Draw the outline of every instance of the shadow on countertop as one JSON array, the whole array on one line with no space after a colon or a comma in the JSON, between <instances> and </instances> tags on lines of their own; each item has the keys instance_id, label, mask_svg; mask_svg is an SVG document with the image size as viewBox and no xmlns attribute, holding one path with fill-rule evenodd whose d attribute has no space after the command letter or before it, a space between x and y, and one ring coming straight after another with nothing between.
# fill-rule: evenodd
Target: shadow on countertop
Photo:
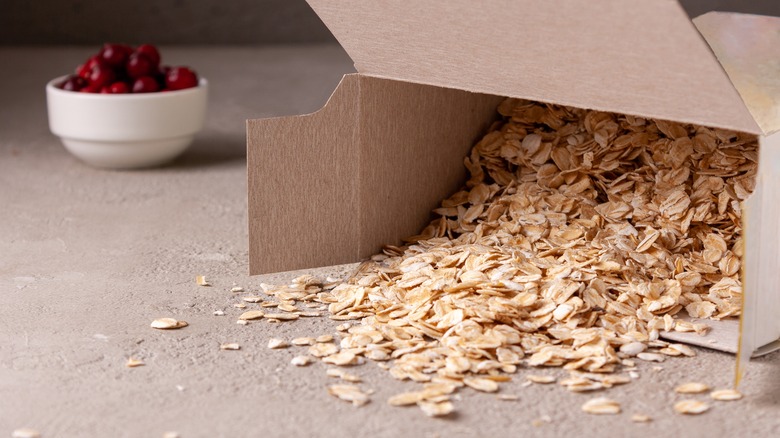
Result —
<instances>
[{"instance_id":1,"label":"shadow on countertop","mask_svg":"<svg viewBox=\"0 0 780 438\"><path fill-rule=\"evenodd\" d=\"M757 405L774 406L780 406L780 375L780 351L777 351L758 358L752 359L747 368L747 379L751 379L751 368L755 374L759 374L754 377L763 380L760 385L762 389L760 393L753 395L753 400ZM760 373L756 373L758 367L762 367Z\"/></svg>"},{"instance_id":2,"label":"shadow on countertop","mask_svg":"<svg viewBox=\"0 0 780 438\"><path fill-rule=\"evenodd\" d=\"M167 167L171 169L187 169L204 167L219 166L239 162L246 163L246 138L244 132L232 133L222 132L224 133L207 132L196 136L194 142L191 147Z\"/></svg>"}]
</instances>

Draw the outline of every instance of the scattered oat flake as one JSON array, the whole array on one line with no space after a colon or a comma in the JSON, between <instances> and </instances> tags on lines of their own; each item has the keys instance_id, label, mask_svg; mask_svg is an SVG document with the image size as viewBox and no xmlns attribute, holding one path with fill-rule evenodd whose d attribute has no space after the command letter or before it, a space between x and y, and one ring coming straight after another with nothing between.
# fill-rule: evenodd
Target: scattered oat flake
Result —
<instances>
[{"instance_id":1,"label":"scattered oat flake","mask_svg":"<svg viewBox=\"0 0 780 438\"><path fill-rule=\"evenodd\" d=\"M287 342L281 339L276 338L272 338L268 340L268 345L267 345L269 349L277 349L286 348L290 345Z\"/></svg>"},{"instance_id":2,"label":"scattered oat flake","mask_svg":"<svg viewBox=\"0 0 780 438\"><path fill-rule=\"evenodd\" d=\"M280 310L287 312L298 312L299 310L298 308L293 305L287 304L280 304L276 307Z\"/></svg>"},{"instance_id":3,"label":"scattered oat flake","mask_svg":"<svg viewBox=\"0 0 780 438\"><path fill-rule=\"evenodd\" d=\"M241 308L242 309L247 307L246 304L242 303L235 303L234 302L233 307L237 308Z\"/></svg>"},{"instance_id":4,"label":"scattered oat flake","mask_svg":"<svg viewBox=\"0 0 780 438\"><path fill-rule=\"evenodd\" d=\"M548 375L525 375L526 379L534 383L543 384L548 384L553 383L557 380L556 377Z\"/></svg>"},{"instance_id":5,"label":"scattered oat flake","mask_svg":"<svg viewBox=\"0 0 780 438\"><path fill-rule=\"evenodd\" d=\"M299 314L289 313L268 313L263 316L267 319L275 319L280 321L285 320L295 320L299 318Z\"/></svg>"},{"instance_id":6,"label":"scattered oat flake","mask_svg":"<svg viewBox=\"0 0 780 438\"><path fill-rule=\"evenodd\" d=\"M519 396L518 396L514 394L501 394L497 395L498 400L507 401L515 401L519 400Z\"/></svg>"},{"instance_id":7,"label":"scattered oat flake","mask_svg":"<svg viewBox=\"0 0 780 438\"><path fill-rule=\"evenodd\" d=\"M686 394L693 394L702 393L707 391L711 388L707 385L702 383L693 382L685 383L678 386L674 388L675 393Z\"/></svg>"},{"instance_id":8,"label":"scattered oat flake","mask_svg":"<svg viewBox=\"0 0 780 438\"><path fill-rule=\"evenodd\" d=\"M248 325L249 323L248 321L244 320L237 320L236 323L240 325Z\"/></svg>"},{"instance_id":9,"label":"scattered oat flake","mask_svg":"<svg viewBox=\"0 0 780 438\"><path fill-rule=\"evenodd\" d=\"M242 301L250 303L258 303L263 301L263 298L259 296L245 296L241 298L243 300Z\"/></svg>"},{"instance_id":10,"label":"scattered oat flake","mask_svg":"<svg viewBox=\"0 0 780 438\"><path fill-rule=\"evenodd\" d=\"M334 339L332 335L327 334L325 335L321 335L319 336L315 339L317 343L328 343L333 341Z\"/></svg>"},{"instance_id":11,"label":"scattered oat flake","mask_svg":"<svg viewBox=\"0 0 780 438\"><path fill-rule=\"evenodd\" d=\"M362 406L369 402L370 399L367 393L363 392L358 386L345 384L329 385L328 388L328 392L332 395L337 397L342 400L351 402L355 406Z\"/></svg>"},{"instance_id":12,"label":"scattered oat flake","mask_svg":"<svg viewBox=\"0 0 780 438\"><path fill-rule=\"evenodd\" d=\"M424 400L425 396L423 392L408 392L397 394L393 396L388 399L388 404L392 406L407 406L416 404L421 401Z\"/></svg>"},{"instance_id":13,"label":"scattered oat flake","mask_svg":"<svg viewBox=\"0 0 780 438\"><path fill-rule=\"evenodd\" d=\"M135 359L131 357L127 359L126 365L127 367L132 368L143 366L146 364L141 360Z\"/></svg>"},{"instance_id":14,"label":"scattered oat flake","mask_svg":"<svg viewBox=\"0 0 780 438\"><path fill-rule=\"evenodd\" d=\"M213 312L213 315L218 316L224 316L225 314L226 313L222 310L217 310Z\"/></svg>"},{"instance_id":15,"label":"scattered oat flake","mask_svg":"<svg viewBox=\"0 0 780 438\"><path fill-rule=\"evenodd\" d=\"M320 358L332 355L339 351L339 347L332 343L317 343L309 347L308 351L310 355Z\"/></svg>"},{"instance_id":16,"label":"scattered oat flake","mask_svg":"<svg viewBox=\"0 0 780 438\"><path fill-rule=\"evenodd\" d=\"M724 389L720 390L716 390L710 393L711 398L720 401L733 401L741 399L743 396L741 393L733 389Z\"/></svg>"},{"instance_id":17,"label":"scattered oat flake","mask_svg":"<svg viewBox=\"0 0 780 438\"><path fill-rule=\"evenodd\" d=\"M353 383L358 383L362 382L362 378L356 375L349 373L344 372L340 377L342 380Z\"/></svg>"},{"instance_id":18,"label":"scattered oat flake","mask_svg":"<svg viewBox=\"0 0 780 438\"><path fill-rule=\"evenodd\" d=\"M315 343L315 339L310 337L298 337L300 338L295 338L291 341L292 345L301 346L305 346L312 345Z\"/></svg>"},{"instance_id":19,"label":"scattered oat flake","mask_svg":"<svg viewBox=\"0 0 780 438\"><path fill-rule=\"evenodd\" d=\"M163 438L181 438L181 436L178 432L172 431L168 431L163 434Z\"/></svg>"},{"instance_id":20,"label":"scattered oat flake","mask_svg":"<svg viewBox=\"0 0 780 438\"><path fill-rule=\"evenodd\" d=\"M328 356L323 358L322 361L325 363L342 366L347 365L353 364L357 361L357 356L352 352L344 350L334 354Z\"/></svg>"},{"instance_id":21,"label":"scattered oat flake","mask_svg":"<svg viewBox=\"0 0 780 438\"><path fill-rule=\"evenodd\" d=\"M41 438L41 434L37 430L29 428L21 428L13 431L12 438Z\"/></svg>"},{"instance_id":22,"label":"scattered oat flake","mask_svg":"<svg viewBox=\"0 0 780 438\"><path fill-rule=\"evenodd\" d=\"M532 424L533 427L540 427L544 425L545 424L551 423L552 421L551 417L547 415L544 415L539 418L532 420L531 424Z\"/></svg>"},{"instance_id":23,"label":"scattered oat flake","mask_svg":"<svg viewBox=\"0 0 780 438\"><path fill-rule=\"evenodd\" d=\"M498 383L492 380L484 378L466 378L462 380L464 384L476 390L484 392L496 392L499 387Z\"/></svg>"},{"instance_id":24,"label":"scattered oat flake","mask_svg":"<svg viewBox=\"0 0 780 438\"><path fill-rule=\"evenodd\" d=\"M207 281L205 276L198 275L200 276L196 276L196 283L200 286L211 286L211 284Z\"/></svg>"},{"instance_id":25,"label":"scattered oat flake","mask_svg":"<svg viewBox=\"0 0 780 438\"><path fill-rule=\"evenodd\" d=\"M220 349L223 350L240 350L240 345L236 343L224 343L220 345Z\"/></svg>"},{"instance_id":26,"label":"scattered oat flake","mask_svg":"<svg viewBox=\"0 0 780 438\"><path fill-rule=\"evenodd\" d=\"M642 414L633 414L631 418L631 421L637 423L646 423L652 421L652 417Z\"/></svg>"},{"instance_id":27,"label":"scattered oat flake","mask_svg":"<svg viewBox=\"0 0 780 438\"><path fill-rule=\"evenodd\" d=\"M656 362L663 362L665 359L664 355L656 353L652 353L645 352L637 354L637 358L645 361Z\"/></svg>"},{"instance_id":28,"label":"scattered oat flake","mask_svg":"<svg viewBox=\"0 0 780 438\"><path fill-rule=\"evenodd\" d=\"M326 371L326 375L330 377L335 377L340 378L345 372L344 370L336 368L328 368Z\"/></svg>"},{"instance_id":29,"label":"scattered oat flake","mask_svg":"<svg viewBox=\"0 0 780 438\"><path fill-rule=\"evenodd\" d=\"M239 293L244 291L243 287L239 286L234 286L236 287L232 287L230 291L234 293Z\"/></svg>"},{"instance_id":30,"label":"scattered oat flake","mask_svg":"<svg viewBox=\"0 0 780 438\"><path fill-rule=\"evenodd\" d=\"M417 403L420 408L426 416L433 417L446 416L454 411L454 406L451 402L447 401L436 403L437 402L421 401Z\"/></svg>"},{"instance_id":31,"label":"scattered oat flake","mask_svg":"<svg viewBox=\"0 0 780 438\"><path fill-rule=\"evenodd\" d=\"M265 316L264 312L263 312L259 310L251 310L243 313L239 316L240 321L241 320L245 320L246 321L259 319L264 317Z\"/></svg>"},{"instance_id":32,"label":"scattered oat flake","mask_svg":"<svg viewBox=\"0 0 780 438\"><path fill-rule=\"evenodd\" d=\"M177 329L182 328L188 326L188 323L184 321L180 321L173 318L160 318L154 320L151 324L152 328L165 330L172 329Z\"/></svg>"},{"instance_id":33,"label":"scattered oat flake","mask_svg":"<svg viewBox=\"0 0 780 438\"><path fill-rule=\"evenodd\" d=\"M600 415L609 415L618 414L622 411L619 403L613 400L602 397L598 398L590 399L582 405L582 409L585 413Z\"/></svg>"},{"instance_id":34,"label":"scattered oat flake","mask_svg":"<svg viewBox=\"0 0 780 438\"><path fill-rule=\"evenodd\" d=\"M296 356L291 359L291 364L297 366L306 366L312 363L315 360L310 356Z\"/></svg>"},{"instance_id":35,"label":"scattered oat flake","mask_svg":"<svg viewBox=\"0 0 780 438\"><path fill-rule=\"evenodd\" d=\"M695 415L703 413L709 410L710 406L706 403L696 400L682 400L674 404L674 409L677 413L691 415Z\"/></svg>"}]
</instances>

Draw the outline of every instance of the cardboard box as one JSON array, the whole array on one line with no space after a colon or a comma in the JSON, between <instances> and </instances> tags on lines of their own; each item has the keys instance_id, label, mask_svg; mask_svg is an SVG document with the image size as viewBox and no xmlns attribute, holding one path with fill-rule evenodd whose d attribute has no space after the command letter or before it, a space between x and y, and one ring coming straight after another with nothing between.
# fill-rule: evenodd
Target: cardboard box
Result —
<instances>
[{"instance_id":1,"label":"cardboard box","mask_svg":"<svg viewBox=\"0 0 780 438\"><path fill-rule=\"evenodd\" d=\"M495 108L505 96L734 130L759 136L761 152L758 188L748 204L743 351L748 353L780 337L780 322L772 318L780 309L777 286L780 267L778 225L780 218L780 85L779 77L780 19L715 12L695 19L700 33L677 2L664 0L600 0L424 1L308 0L354 61L358 73L345 75L326 105L314 114L248 121L248 161L250 274L255 274L359 261L379 251L382 246L418 232L430 221L430 211L465 181L463 158L497 115ZM736 351L737 329L733 320L713 333L720 349ZM713 347L699 339L683 339L687 342ZM757 43L760 49L742 50Z\"/></svg>"}]
</instances>

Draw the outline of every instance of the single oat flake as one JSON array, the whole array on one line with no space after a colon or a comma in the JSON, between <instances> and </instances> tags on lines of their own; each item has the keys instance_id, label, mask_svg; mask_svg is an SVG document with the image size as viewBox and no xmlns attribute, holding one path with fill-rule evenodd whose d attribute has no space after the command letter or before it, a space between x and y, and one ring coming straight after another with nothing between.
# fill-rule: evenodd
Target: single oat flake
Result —
<instances>
[{"instance_id":1,"label":"single oat flake","mask_svg":"<svg viewBox=\"0 0 780 438\"><path fill-rule=\"evenodd\" d=\"M236 343L224 343L220 345L220 349L223 350L240 350L240 345Z\"/></svg>"},{"instance_id":2,"label":"single oat flake","mask_svg":"<svg viewBox=\"0 0 780 438\"><path fill-rule=\"evenodd\" d=\"M299 318L299 314L289 313L268 313L263 316L267 319L273 319L281 321L284 320L284 321L291 320L295 320Z\"/></svg>"},{"instance_id":3,"label":"single oat flake","mask_svg":"<svg viewBox=\"0 0 780 438\"><path fill-rule=\"evenodd\" d=\"M312 363L315 359L310 356L296 356L291 359L291 364L297 366L301 367L306 366Z\"/></svg>"},{"instance_id":4,"label":"single oat flake","mask_svg":"<svg viewBox=\"0 0 780 438\"><path fill-rule=\"evenodd\" d=\"M741 399L744 396L739 392L732 389L724 389L720 390L716 390L710 393L711 398L720 401L733 401Z\"/></svg>"},{"instance_id":5,"label":"single oat flake","mask_svg":"<svg viewBox=\"0 0 780 438\"><path fill-rule=\"evenodd\" d=\"M674 392L682 394L695 394L704 392L709 391L710 387L705 384L693 382L682 384L674 388Z\"/></svg>"},{"instance_id":6,"label":"single oat flake","mask_svg":"<svg viewBox=\"0 0 780 438\"><path fill-rule=\"evenodd\" d=\"M640 423L645 423L650 422L653 420L650 416L642 414L633 414L631 418L632 423L633 422Z\"/></svg>"},{"instance_id":7,"label":"single oat flake","mask_svg":"<svg viewBox=\"0 0 780 438\"><path fill-rule=\"evenodd\" d=\"M270 338L267 345L269 349L278 349L285 348L289 347L289 344L285 341L281 339L275 338Z\"/></svg>"},{"instance_id":8,"label":"single oat flake","mask_svg":"<svg viewBox=\"0 0 780 438\"><path fill-rule=\"evenodd\" d=\"M184 321L180 321L173 318L160 318L154 320L151 324L152 328L165 330L182 328L188 326L188 323Z\"/></svg>"},{"instance_id":9,"label":"single oat flake","mask_svg":"<svg viewBox=\"0 0 780 438\"><path fill-rule=\"evenodd\" d=\"M196 283L200 286L202 286L207 287L212 285L207 281L205 276L199 275L197 276L196 277Z\"/></svg>"},{"instance_id":10,"label":"single oat flake","mask_svg":"<svg viewBox=\"0 0 780 438\"><path fill-rule=\"evenodd\" d=\"M492 380L485 378L466 378L462 380L464 384L478 391L485 392L495 392L499 389L498 383Z\"/></svg>"},{"instance_id":11,"label":"single oat flake","mask_svg":"<svg viewBox=\"0 0 780 438\"><path fill-rule=\"evenodd\" d=\"M607 415L618 414L622 411L619 403L613 400L602 397L589 400L582 405L581 409L586 413L600 415Z\"/></svg>"},{"instance_id":12,"label":"single oat flake","mask_svg":"<svg viewBox=\"0 0 780 438\"><path fill-rule=\"evenodd\" d=\"M425 399L425 394L420 391L416 392L409 392L397 394L393 396L388 399L388 404L392 406L403 406L414 405L421 401Z\"/></svg>"},{"instance_id":13,"label":"single oat flake","mask_svg":"<svg viewBox=\"0 0 780 438\"><path fill-rule=\"evenodd\" d=\"M697 415L706 412L710 407L708 404L697 400L683 400L678 402L674 404L674 409L677 413L689 415Z\"/></svg>"},{"instance_id":14,"label":"single oat flake","mask_svg":"<svg viewBox=\"0 0 780 438\"><path fill-rule=\"evenodd\" d=\"M451 402L447 401L439 402L421 401L417 404L426 416L433 417L445 416L455 411L454 410L454 406Z\"/></svg>"},{"instance_id":15,"label":"single oat flake","mask_svg":"<svg viewBox=\"0 0 780 438\"><path fill-rule=\"evenodd\" d=\"M242 320L246 321L259 319L264 317L265 316L264 312L263 312L259 310L251 310L243 313L239 316L239 320Z\"/></svg>"},{"instance_id":16,"label":"single oat flake","mask_svg":"<svg viewBox=\"0 0 780 438\"><path fill-rule=\"evenodd\" d=\"M349 401L355 406L360 406L364 405L370 401L369 395L361 390L358 386L345 384L340 384L336 385L332 385L328 386L328 392L332 395L337 397L345 401Z\"/></svg>"},{"instance_id":17,"label":"single oat flake","mask_svg":"<svg viewBox=\"0 0 780 438\"><path fill-rule=\"evenodd\" d=\"M146 364L141 360L135 359L131 357L130 359L129 357L126 363L126 367L130 368L141 367L139 366L143 366Z\"/></svg>"},{"instance_id":18,"label":"single oat flake","mask_svg":"<svg viewBox=\"0 0 780 438\"><path fill-rule=\"evenodd\" d=\"M37 430L29 428L20 428L12 431L12 438L41 438L41 434Z\"/></svg>"},{"instance_id":19,"label":"single oat flake","mask_svg":"<svg viewBox=\"0 0 780 438\"><path fill-rule=\"evenodd\" d=\"M543 384L547 384L554 383L557 379L556 377L548 375L525 375L526 379L534 383Z\"/></svg>"},{"instance_id":20,"label":"single oat flake","mask_svg":"<svg viewBox=\"0 0 780 438\"><path fill-rule=\"evenodd\" d=\"M300 338L295 338L291 341L292 345L299 346L305 346L312 345L315 343L315 339L310 337L298 337Z\"/></svg>"}]
</instances>

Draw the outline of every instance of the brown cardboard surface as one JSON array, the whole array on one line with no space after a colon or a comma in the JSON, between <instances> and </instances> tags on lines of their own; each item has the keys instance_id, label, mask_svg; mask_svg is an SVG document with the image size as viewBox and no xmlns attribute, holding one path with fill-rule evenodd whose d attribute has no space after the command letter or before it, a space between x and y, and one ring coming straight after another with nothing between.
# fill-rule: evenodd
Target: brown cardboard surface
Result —
<instances>
[{"instance_id":1,"label":"brown cardboard surface","mask_svg":"<svg viewBox=\"0 0 780 438\"><path fill-rule=\"evenodd\" d=\"M495 96L369 77L361 77L360 146L360 250L359 257L367 257L378 252L385 243L401 243L399 239L416 234L431 220L431 210L439 206L441 201L459 189L465 180L466 173L463 161L473 145L485 132L497 115L496 107L504 98Z\"/></svg>"},{"instance_id":2,"label":"brown cardboard surface","mask_svg":"<svg viewBox=\"0 0 780 438\"><path fill-rule=\"evenodd\" d=\"M743 14L712 12L693 19L694 23L705 39L729 76L760 128L766 133L780 130L780 17L772 17Z\"/></svg>"},{"instance_id":3,"label":"brown cardboard surface","mask_svg":"<svg viewBox=\"0 0 780 438\"><path fill-rule=\"evenodd\" d=\"M670 0L510 0L478 2L468 0L388 1L372 2L361 0L308 0L352 58L360 73L406 81L642 116L759 133L758 127L723 70L678 3Z\"/></svg>"},{"instance_id":4,"label":"brown cardboard surface","mask_svg":"<svg viewBox=\"0 0 780 438\"><path fill-rule=\"evenodd\" d=\"M346 75L324 108L315 113L307 115L247 121L248 210L250 274L350 262L356 260L358 242L347 237L353 235L358 225L356 210L358 202L357 118L358 114L359 79L356 75Z\"/></svg>"},{"instance_id":5,"label":"brown cardboard surface","mask_svg":"<svg viewBox=\"0 0 780 438\"><path fill-rule=\"evenodd\" d=\"M356 75L346 75L322 110L309 115L248 121L248 161L250 270L252 274L354 262L378 252L385 243L400 243L401 238L416 234L430 220L430 211L462 184L465 176L463 160L473 144L494 119L501 97Z\"/></svg>"}]
</instances>

